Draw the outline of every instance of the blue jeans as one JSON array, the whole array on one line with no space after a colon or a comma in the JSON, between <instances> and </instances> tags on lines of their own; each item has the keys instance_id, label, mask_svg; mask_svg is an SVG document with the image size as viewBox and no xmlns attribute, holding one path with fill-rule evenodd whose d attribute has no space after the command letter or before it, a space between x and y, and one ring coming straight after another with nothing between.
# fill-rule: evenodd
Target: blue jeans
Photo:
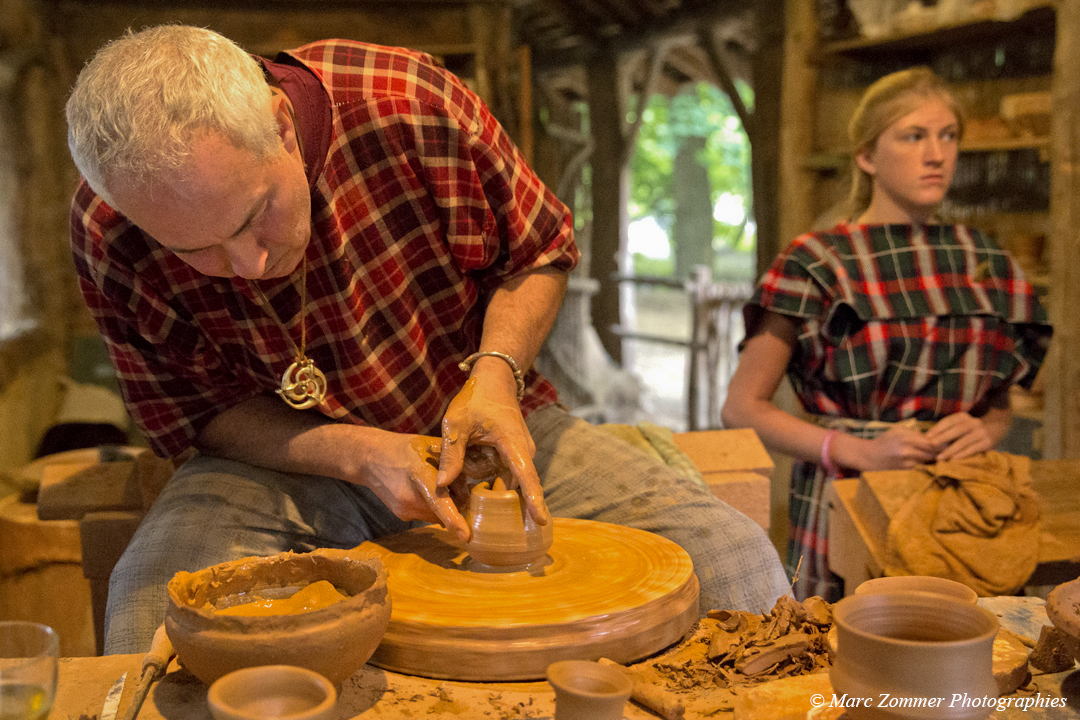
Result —
<instances>
[{"instance_id":1,"label":"blue jeans","mask_svg":"<svg viewBox=\"0 0 1080 720\"><path fill-rule=\"evenodd\" d=\"M246 556L264 556L286 551L305 552L320 547L351 548L363 542L424 524L399 520L366 488L329 478L281 473L229 460L198 455L181 466L151 508L112 574L106 617L106 654L145 652L168 607L166 585L177 570L194 570ZM766 613L789 587L777 553L760 526L651 456L552 405L532 413L526 421L538 449L534 460L551 514L629 526L659 534L681 545L691 556L701 585L699 609L738 609Z\"/></svg>"}]
</instances>

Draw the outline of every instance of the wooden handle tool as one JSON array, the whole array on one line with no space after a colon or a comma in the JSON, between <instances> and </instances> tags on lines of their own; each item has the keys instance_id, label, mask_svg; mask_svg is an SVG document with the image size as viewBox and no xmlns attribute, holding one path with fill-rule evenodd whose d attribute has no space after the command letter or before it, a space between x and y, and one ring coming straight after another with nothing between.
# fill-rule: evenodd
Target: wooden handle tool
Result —
<instances>
[{"instance_id":1,"label":"wooden handle tool","mask_svg":"<svg viewBox=\"0 0 1080 720\"><path fill-rule=\"evenodd\" d=\"M175 652L172 644L167 635L164 623L155 632L150 649L143 660L140 679L132 699L120 720L134 720L139 712L150 687L160 674L164 673Z\"/></svg>"},{"instance_id":2,"label":"wooden handle tool","mask_svg":"<svg viewBox=\"0 0 1080 720\"><path fill-rule=\"evenodd\" d=\"M599 663L617 668L623 671L632 681L631 699L659 715L666 720L683 720L685 713L685 707L681 700L672 693L646 680L636 671L607 658L600 658Z\"/></svg>"}]
</instances>

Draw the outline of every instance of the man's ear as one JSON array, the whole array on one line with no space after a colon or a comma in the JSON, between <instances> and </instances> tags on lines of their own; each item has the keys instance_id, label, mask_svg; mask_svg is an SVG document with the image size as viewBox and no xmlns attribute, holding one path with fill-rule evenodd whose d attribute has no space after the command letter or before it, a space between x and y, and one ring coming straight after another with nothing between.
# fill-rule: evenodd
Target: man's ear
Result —
<instances>
[{"instance_id":1,"label":"man's ear","mask_svg":"<svg viewBox=\"0 0 1080 720\"><path fill-rule=\"evenodd\" d=\"M272 104L271 108L278 127L278 132L287 153L291 153L297 148L297 131L288 100L285 94L276 88L272 88Z\"/></svg>"},{"instance_id":2,"label":"man's ear","mask_svg":"<svg viewBox=\"0 0 1080 720\"><path fill-rule=\"evenodd\" d=\"M855 160L858 167L869 175L874 176L876 171L873 156L873 151L870 149L865 149L855 154Z\"/></svg>"}]
</instances>

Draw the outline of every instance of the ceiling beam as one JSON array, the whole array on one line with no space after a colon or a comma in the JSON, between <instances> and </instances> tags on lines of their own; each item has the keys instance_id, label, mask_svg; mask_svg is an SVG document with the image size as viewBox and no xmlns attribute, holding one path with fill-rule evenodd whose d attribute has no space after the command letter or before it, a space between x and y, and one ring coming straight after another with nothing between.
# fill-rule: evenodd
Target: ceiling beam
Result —
<instances>
[{"instance_id":1,"label":"ceiling beam","mask_svg":"<svg viewBox=\"0 0 1080 720\"><path fill-rule=\"evenodd\" d=\"M579 29L586 40L575 47L556 51L538 47L533 48L534 68L538 71L582 64L599 54L613 53L617 54L646 48L667 35L693 33L704 23L711 23L735 16L755 7L754 0L716 0L712 2L700 2L684 5L661 20L650 21L647 27L629 29L614 37L604 37L596 32L596 27L580 26L575 20L575 29ZM574 0L552 0L564 8L576 4Z\"/></svg>"}]
</instances>

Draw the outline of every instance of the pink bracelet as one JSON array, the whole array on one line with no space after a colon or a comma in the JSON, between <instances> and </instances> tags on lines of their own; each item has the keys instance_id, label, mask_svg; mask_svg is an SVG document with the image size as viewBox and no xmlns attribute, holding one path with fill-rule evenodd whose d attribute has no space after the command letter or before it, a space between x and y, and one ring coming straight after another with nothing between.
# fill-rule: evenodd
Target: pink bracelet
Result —
<instances>
[{"instance_id":1,"label":"pink bracelet","mask_svg":"<svg viewBox=\"0 0 1080 720\"><path fill-rule=\"evenodd\" d=\"M826 432L821 447L821 464L826 471L827 477L831 478L839 476L839 469L833 461L831 457L830 450L832 441L839 431L834 429Z\"/></svg>"}]
</instances>

